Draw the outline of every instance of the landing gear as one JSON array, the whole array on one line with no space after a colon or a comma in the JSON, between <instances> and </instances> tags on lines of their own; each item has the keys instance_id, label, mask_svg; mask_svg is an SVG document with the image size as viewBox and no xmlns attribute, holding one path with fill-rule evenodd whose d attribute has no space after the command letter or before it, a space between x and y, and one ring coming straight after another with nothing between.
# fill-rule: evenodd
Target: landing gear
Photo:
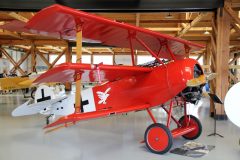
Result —
<instances>
[{"instance_id":1,"label":"landing gear","mask_svg":"<svg viewBox=\"0 0 240 160\"><path fill-rule=\"evenodd\" d=\"M54 119L55 118L54 114L51 114L47 116L46 119L46 125L50 124L50 119Z\"/></svg>"},{"instance_id":2,"label":"landing gear","mask_svg":"<svg viewBox=\"0 0 240 160\"><path fill-rule=\"evenodd\" d=\"M178 120L172 115L173 104L174 104L172 99L169 106L169 109L165 108L165 106L162 106L163 110L168 114L167 120L165 125L158 123L151 112L152 111L148 108L146 109L149 115L153 122L153 124L149 126L146 130L144 137L144 140L146 144L146 147L152 152L158 154L163 154L167 152L171 149L173 142L173 138L179 137L182 136L186 139L193 140L197 138L201 135L202 131L202 126L199 120L195 117L191 115L187 115L187 112L186 101L182 101L180 104L176 99L178 105L183 106L184 108L184 116L182 117ZM171 120L175 122L177 126L178 127L170 131L169 128L170 128Z\"/></svg>"},{"instance_id":3,"label":"landing gear","mask_svg":"<svg viewBox=\"0 0 240 160\"><path fill-rule=\"evenodd\" d=\"M201 134L202 132L202 126L200 121L199 120L199 119L192 115L188 115L184 116L179 119L179 123L181 124L181 127L185 127L192 126L196 128L192 131L182 136L183 137L186 139L191 140L197 139Z\"/></svg>"},{"instance_id":4,"label":"landing gear","mask_svg":"<svg viewBox=\"0 0 240 160\"><path fill-rule=\"evenodd\" d=\"M147 147L151 152L158 154L163 154L169 151L172 146L173 142L173 137L172 139L171 131L164 125L159 123L155 123L151 125L147 128L147 129L145 133L144 139Z\"/></svg>"}]
</instances>

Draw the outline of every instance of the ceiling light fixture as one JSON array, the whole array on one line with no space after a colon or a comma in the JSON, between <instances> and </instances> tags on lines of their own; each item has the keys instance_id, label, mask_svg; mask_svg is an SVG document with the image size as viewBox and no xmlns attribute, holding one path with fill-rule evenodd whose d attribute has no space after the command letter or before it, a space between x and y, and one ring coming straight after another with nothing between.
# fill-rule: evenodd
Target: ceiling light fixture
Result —
<instances>
[{"instance_id":1,"label":"ceiling light fixture","mask_svg":"<svg viewBox=\"0 0 240 160\"><path fill-rule=\"evenodd\" d=\"M206 30L204 33L205 35L209 35L210 33L210 32Z\"/></svg>"}]
</instances>

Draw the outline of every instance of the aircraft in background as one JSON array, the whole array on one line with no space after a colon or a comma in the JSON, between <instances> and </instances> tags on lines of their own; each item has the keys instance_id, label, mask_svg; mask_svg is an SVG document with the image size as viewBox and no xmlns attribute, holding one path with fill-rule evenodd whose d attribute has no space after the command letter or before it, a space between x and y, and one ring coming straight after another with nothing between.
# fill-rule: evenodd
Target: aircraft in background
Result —
<instances>
[{"instance_id":1,"label":"aircraft in background","mask_svg":"<svg viewBox=\"0 0 240 160\"><path fill-rule=\"evenodd\" d=\"M173 139L180 136L192 140L197 138L201 135L202 127L198 118L187 114L186 102L195 104L202 97L202 89L206 81L202 68L196 60L185 58L191 51L202 49L204 46L181 39L127 24L121 23L63 6L58 5L54 5L40 11L36 14L25 24L10 23L0 27L7 30L9 28L15 31L21 31L58 37L65 39L74 39L77 31L81 30L84 38L98 41L105 45L114 46L122 48L130 48L132 61L133 66L127 66L107 65L101 64L97 65L77 63L65 63L54 67L37 78L34 82L38 83L61 82L73 82L77 80L76 75L81 75L81 82L101 82L101 84L85 90L81 92L82 97L74 101L81 100L80 112L77 110L72 114L65 116L46 126L48 128L63 124L65 126L84 120L103 117L135 111L146 111L154 123L145 130L144 141L148 149L153 153L162 154L169 151L173 143ZM156 63L150 65L136 66L134 62L134 49L147 51L156 59ZM157 123L150 109L161 106L168 114L166 124ZM175 101L178 106L184 107L184 114L181 119L176 119L172 113L173 108ZM170 121L176 122L176 128L170 131ZM164 105L170 100L169 106ZM161 59L168 59L169 61L165 62Z\"/></svg>"},{"instance_id":2,"label":"aircraft in background","mask_svg":"<svg viewBox=\"0 0 240 160\"><path fill-rule=\"evenodd\" d=\"M75 109L74 108L75 99L74 98L74 94L65 95L65 91L56 92L58 93L55 92L53 87L49 87L45 85L40 85L37 89L35 95L34 102L30 104L30 102L33 100L29 100L23 104L14 109L12 113L12 116L16 117L29 115L40 114L47 116L46 119L46 124L47 124L54 119L56 115L65 116L73 113Z\"/></svg>"},{"instance_id":3,"label":"aircraft in background","mask_svg":"<svg viewBox=\"0 0 240 160\"><path fill-rule=\"evenodd\" d=\"M36 76L40 76L37 74L28 74L30 75L23 76L19 76L0 78L0 91L14 90L23 89L29 88L36 87L36 86L37 85L33 84L33 81L38 77ZM33 89L31 95L33 98L33 95L36 90Z\"/></svg>"}]
</instances>

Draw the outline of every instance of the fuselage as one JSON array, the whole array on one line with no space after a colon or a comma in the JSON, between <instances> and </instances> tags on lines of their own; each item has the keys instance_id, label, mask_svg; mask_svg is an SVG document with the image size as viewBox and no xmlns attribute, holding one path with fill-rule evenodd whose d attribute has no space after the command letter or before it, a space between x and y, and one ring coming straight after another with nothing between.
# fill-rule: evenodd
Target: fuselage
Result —
<instances>
[{"instance_id":1,"label":"fuselage","mask_svg":"<svg viewBox=\"0 0 240 160\"><path fill-rule=\"evenodd\" d=\"M120 108L144 104L149 104L152 106L156 106L164 103L173 98L186 88L187 81L194 78L194 66L199 65L197 61L192 59L184 59L182 60L177 60L164 65L159 66L153 68L152 72L136 76L132 76L128 77L101 85L93 87L92 90L96 110L102 110L110 108Z\"/></svg>"}]
</instances>

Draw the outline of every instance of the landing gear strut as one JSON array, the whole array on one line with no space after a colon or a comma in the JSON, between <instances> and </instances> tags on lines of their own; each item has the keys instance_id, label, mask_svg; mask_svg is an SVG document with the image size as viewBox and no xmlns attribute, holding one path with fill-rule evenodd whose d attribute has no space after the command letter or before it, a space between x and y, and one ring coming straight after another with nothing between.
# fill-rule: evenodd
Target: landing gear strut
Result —
<instances>
[{"instance_id":1,"label":"landing gear strut","mask_svg":"<svg viewBox=\"0 0 240 160\"><path fill-rule=\"evenodd\" d=\"M186 103L185 101L181 104L184 108L184 116L177 120L173 117L172 113L173 105L173 101L171 101L169 106L169 110L167 110L163 105L162 107L166 112L168 115L167 119L167 123L166 125L162 124L156 122L156 120L150 110L148 108L147 111L148 113L153 122L146 130L145 132L144 139L146 146L151 152L158 154L163 154L167 152L171 149L173 142L173 138L177 137L182 136L186 139L193 140L197 138L201 135L202 131L202 126L199 120L195 117L191 115L187 115L186 107ZM178 127L170 131L169 127L172 119L176 124Z\"/></svg>"},{"instance_id":2,"label":"landing gear strut","mask_svg":"<svg viewBox=\"0 0 240 160\"><path fill-rule=\"evenodd\" d=\"M50 118L53 118L54 116L54 114L50 114L49 116L46 116L46 124L47 126L50 122Z\"/></svg>"}]
</instances>

